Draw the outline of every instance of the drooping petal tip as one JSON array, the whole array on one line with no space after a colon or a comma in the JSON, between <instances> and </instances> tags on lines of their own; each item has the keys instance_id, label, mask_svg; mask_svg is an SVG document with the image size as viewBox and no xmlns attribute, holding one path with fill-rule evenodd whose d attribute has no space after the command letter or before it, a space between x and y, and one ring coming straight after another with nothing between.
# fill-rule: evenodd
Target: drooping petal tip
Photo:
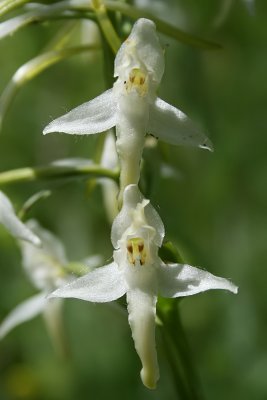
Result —
<instances>
[{"instance_id":1,"label":"drooping petal tip","mask_svg":"<svg viewBox=\"0 0 267 400\"><path fill-rule=\"evenodd\" d=\"M27 241L31 243L36 246L41 246L41 242L40 238L31 231L17 216L14 209L12 204L9 199L4 193L0 191L0 223L4 225L5 227L15 238Z\"/></svg>"},{"instance_id":2,"label":"drooping petal tip","mask_svg":"<svg viewBox=\"0 0 267 400\"><path fill-rule=\"evenodd\" d=\"M151 374L149 370L142 368L142 370L140 372L140 376L143 383L147 388L152 390L156 389L157 382L159 378L159 376L158 375L156 380L154 374Z\"/></svg>"},{"instance_id":3,"label":"drooping petal tip","mask_svg":"<svg viewBox=\"0 0 267 400\"><path fill-rule=\"evenodd\" d=\"M206 138L206 139L203 143L199 145L199 148L206 150L209 150L210 152L214 152L214 147L210 139Z\"/></svg>"},{"instance_id":4,"label":"drooping petal tip","mask_svg":"<svg viewBox=\"0 0 267 400\"><path fill-rule=\"evenodd\" d=\"M163 262L158 270L159 289L161 296L171 298L188 296L214 289L227 290L235 294L238 292L238 287L227 279L216 276L202 269L185 264L165 264Z\"/></svg>"},{"instance_id":5,"label":"drooping petal tip","mask_svg":"<svg viewBox=\"0 0 267 400\"><path fill-rule=\"evenodd\" d=\"M156 384L159 378L159 370L157 358L155 335L155 328L156 306L157 297L151 293L146 293L138 289L129 289L127 292L127 299L129 316L128 320L132 331L132 335L136 350L140 358L142 364L142 368L140 374L143 383L148 389L156 389Z\"/></svg>"},{"instance_id":6,"label":"drooping petal tip","mask_svg":"<svg viewBox=\"0 0 267 400\"><path fill-rule=\"evenodd\" d=\"M40 293L23 302L13 309L8 316L4 319L0 325L0 340L4 338L9 332L17 326L33 318L39 314L43 311L47 303L44 293Z\"/></svg>"},{"instance_id":7,"label":"drooping petal tip","mask_svg":"<svg viewBox=\"0 0 267 400\"><path fill-rule=\"evenodd\" d=\"M155 103L150 104L150 111L148 129L148 133L165 142L171 144L176 145L191 146L209 150L209 151L213 151L213 146L211 141L191 119L179 109L171 105L159 98L157 98Z\"/></svg>"},{"instance_id":8,"label":"drooping petal tip","mask_svg":"<svg viewBox=\"0 0 267 400\"><path fill-rule=\"evenodd\" d=\"M231 284L232 288L232 290L228 289L229 290L234 294L238 294L239 288L239 287L235 285L230 281L228 282Z\"/></svg>"}]
</instances>

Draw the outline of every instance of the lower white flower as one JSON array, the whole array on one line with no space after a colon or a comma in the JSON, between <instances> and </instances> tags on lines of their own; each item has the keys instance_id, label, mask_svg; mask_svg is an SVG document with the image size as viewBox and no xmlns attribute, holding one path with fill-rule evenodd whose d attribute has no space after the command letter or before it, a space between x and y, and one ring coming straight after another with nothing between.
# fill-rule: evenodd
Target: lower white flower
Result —
<instances>
[{"instance_id":1,"label":"lower white flower","mask_svg":"<svg viewBox=\"0 0 267 400\"><path fill-rule=\"evenodd\" d=\"M12 204L6 195L0 190L0 223L4 225L5 227L15 238L28 241L36 246L40 246L41 242L38 236L33 233L16 215Z\"/></svg>"},{"instance_id":2,"label":"lower white flower","mask_svg":"<svg viewBox=\"0 0 267 400\"><path fill-rule=\"evenodd\" d=\"M25 241L21 241L20 244L22 255L22 263L25 270L34 287L41 292L23 302L13 309L0 325L0 340L4 337L14 328L20 324L29 320L42 313L45 317L48 327L53 326L53 338L58 342L56 335L56 329L57 321L60 321L61 307L61 301L47 300L47 294L64 283L65 284L69 281L68 276L62 267L67 264L67 260L63 246L57 237L48 231L44 229L34 220L30 220L25 224L25 228L42 239L42 247L37 247Z\"/></svg>"},{"instance_id":3,"label":"lower white flower","mask_svg":"<svg viewBox=\"0 0 267 400\"><path fill-rule=\"evenodd\" d=\"M145 386L149 388L155 388L159 375L155 338L156 303L158 294L164 297L172 298L192 295L204 291L212 289L225 289L237 294L237 287L226 279L218 277L198 268L185 264L166 264L158 257L158 250L162 243L164 236L164 226L159 216L148 200L144 199L137 186L133 184L125 188L123 206L113 223L111 237L114 248L114 261L106 266L97 269L54 291L49 297L76 298L93 302L107 302L115 300L126 294L127 298L129 317L129 321L136 350L142 362L141 378Z\"/></svg>"}]
</instances>

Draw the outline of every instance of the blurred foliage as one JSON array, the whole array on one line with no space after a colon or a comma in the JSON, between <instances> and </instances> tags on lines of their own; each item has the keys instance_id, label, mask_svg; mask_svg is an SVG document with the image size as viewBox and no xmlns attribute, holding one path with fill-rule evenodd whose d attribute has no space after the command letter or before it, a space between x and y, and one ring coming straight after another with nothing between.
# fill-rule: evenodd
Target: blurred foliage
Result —
<instances>
[{"instance_id":1,"label":"blurred foliage","mask_svg":"<svg viewBox=\"0 0 267 400\"><path fill-rule=\"evenodd\" d=\"M205 268L216 275L229 277L241 288L238 296L211 292L187 298L180 305L181 313L206 398L220 400L227 398L261 400L267 398L266 287L267 244L267 132L267 82L266 77L267 3L263 0L255 0L249 9L245 1L181 0L155 1L153 12L178 27L222 44L223 50L209 51L190 48L164 36L160 37L166 48L166 68L159 95L199 121L214 143L215 153L177 147L152 149L146 162L153 166L161 158L177 172L176 177L158 178L149 188L149 195L164 221L168 239L177 244L185 261ZM96 305L68 299L65 303L65 320L71 348L70 360L59 360L54 353L40 317L19 327L0 343L0 400L54 400L123 398L132 399L175 399L168 365L158 340L161 379L156 391L150 392L142 386L138 374L140 364L134 349L126 316L111 312L107 306ZM56 134L42 137L42 129L52 119L100 93L105 87L102 53L85 54L63 61L28 83L18 95L4 122L0 138L0 170L39 165L64 157L93 157L96 141L94 137L70 137ZM101 192L98 188L87 196L85 182L29 183L3 187L18 209L26 199L41 189L52 189L52 195L32 208L28 216L38 218L44 226L59 235L65 244L69 258L74 261L100 251L107 260L111 257L110 228L102 208ZM42 25L33 25L0 42L0 90L4 88L17 68L40 52L61 26L63 22L50 22ZM0 261L1 267L0 320L17 304L34 292L21 270L20 254L13 239L0 227ZM149 7L149 1L141 1L137 4Z\"/></svg>"}]
</instances>

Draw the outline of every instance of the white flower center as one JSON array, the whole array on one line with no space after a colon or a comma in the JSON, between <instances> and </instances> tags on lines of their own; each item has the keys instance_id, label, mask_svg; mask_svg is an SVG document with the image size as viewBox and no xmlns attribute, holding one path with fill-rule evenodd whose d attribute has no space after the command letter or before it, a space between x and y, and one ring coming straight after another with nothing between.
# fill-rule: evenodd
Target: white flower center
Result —
<instances>
[{"instance_id":1,"label":"white flower center","mask_svg":"<svg viewBox=\"0 0 267 400\"><path fill-rule=\"evenodd\" d=\"M129 78L128 80L124 81L125 88L128 94L134 90L137 91L140 96L142 96L146 95L148 90L147 73L138 68L135 68L130 71Z\"/></svg>"},{"instance_id":2,"label":"white flower center","mask_svg":"<svg viewBox=\"0 0 267 400\"><path fill-rule=\"evenodd\" d=\"M145 241L141 238L132 238L127 240L127 258L130 264L133 266L141 265L142 266L144 265L146 261L147 253L144 242Z\"/></svg>"}]
</instances>

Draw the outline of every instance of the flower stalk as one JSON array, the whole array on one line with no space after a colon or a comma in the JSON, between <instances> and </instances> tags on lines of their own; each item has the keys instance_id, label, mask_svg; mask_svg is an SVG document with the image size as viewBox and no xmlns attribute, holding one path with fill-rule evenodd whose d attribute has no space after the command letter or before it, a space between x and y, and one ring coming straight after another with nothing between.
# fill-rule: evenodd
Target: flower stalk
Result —
<instances>
[{"instance_id":1,"label":"flower stalk","mask_svg":"<svg viewBox=\"0 0 267 400\"><path fill-rule=\"evenodd\" d=\"M24 64L17 70L4 90L0 98L0 130L4 118L14 99L17 93L21 87L41 73L48 68L57 63L65 59L84 52L99 50L101 48L97 45L90 45L88 46L79 46L61 49L59 50L52 50L39 55Z\"/></svg>"},{"instance_id":2,"label":"flower stalk","mask_svg":"<svg viewBox=\"0 0 267 400\"><path fill-rule=\"evenodd\" d=\"M111 170L95 164L89 164L87 165L78 165L70 166L51 165L43 167L29 168L31 167L16 169L0 173L0 186L14 183L29 182L40 180L44 180L48 181L53 180L69 179L86 178L90 178L101 177L108 178L118 183L119 176L119 172L115 170Z\"/></svg>"},{"instance_id":3,"label":"flower stalk","mask_svg":"<svg viewBox=\"0 0 267 400\"><path fill-rule=\"evenodd\" d=\"M195 369L189 344L188 343L186 335L183 328L179 311L179 305L180 301L178 300L169 301L169 300L160 298L158 302L157 315L161 321L159 325L161 332L164 346L168 360L173 374L174 382L177 392L181 397L182 399L199 400L203 400L203 396L202 391L197 373Z\"/></svg>"},{"instance_id":4,"label":"flower stalk","mask_svg":"<svg viewBox=\"0 0 267 400\"><path fill-rule=\"evenodd\" d=\"M11 11L25 4L26 3L30 2L30 0L2 0L0 6L0 16L2 16Z\"/></svg>"},{"instance_id":5,"label":"flower stalk","mask_svg":"<svg viewBox=\"0 0 267 400\"><path fill-rule=\"evenodd\" d=\"M107 13L106 8L104 4L101 0L92 0L92 5L93 9L95 12L97 20L105 38L109 44L114 53L115 54L116 54L121 44L121 41L112 25Z\"/></svg>"},{"instance_id":6,"label":"flower stalk","mask_svg":"<svg viewBox=\"0 0 267 400\"><path fill-rule=\"evenodd\" d=\"M139 18L145 18L150 19L155 22L157 28L160 32L169 36L177 40L182 43L198 48L213 50L221 49L222 46L220 44L207 40L198 37L185 32L178 28L169 24L166 22L156 17L151 13L143 9L139 9L131 5L121 1L105 0L104 3L107 9L113 11L118 11L127 16L135 20Z\"/></svg>"}]
</instances>

